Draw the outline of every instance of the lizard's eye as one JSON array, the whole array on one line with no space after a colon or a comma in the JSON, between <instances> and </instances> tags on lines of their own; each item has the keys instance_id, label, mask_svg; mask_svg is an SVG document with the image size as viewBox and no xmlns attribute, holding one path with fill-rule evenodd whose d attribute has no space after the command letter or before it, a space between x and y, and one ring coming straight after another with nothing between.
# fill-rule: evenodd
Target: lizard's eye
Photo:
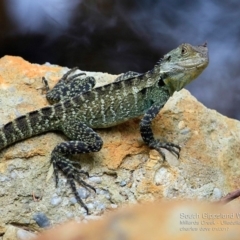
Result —
<instances>
[{"instance_id":1,"label":"lizard's eye","mask_svg":"<svg viewBox=\"0 0 240 240\"><path fill-rule=\"evenodd\" d=\"M182 55L185 55L187 52L187 48L184 46L183 45L181 52Z\"/></svg>"},{"instance_id":2,"label":"lizard's eye","mask_svg":"<svg viewBox=\"0 0 240 240\"><path fill-rule=\"evenodd\" d=\"M171 60L171 56L168 56L167 59L167 61L170 61Z\"/></svg>"}]
</instances>

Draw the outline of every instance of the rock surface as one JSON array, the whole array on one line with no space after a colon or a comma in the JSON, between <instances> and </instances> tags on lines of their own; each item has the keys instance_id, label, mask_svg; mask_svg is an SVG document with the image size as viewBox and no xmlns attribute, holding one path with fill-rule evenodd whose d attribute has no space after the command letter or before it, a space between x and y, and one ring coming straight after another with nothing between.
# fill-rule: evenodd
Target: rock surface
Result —
<instances>
[{"instance_id":1,"label":"rock surface","mask_svg":"<svg viewBox=\"0 0 240 240\"><path fill-rule=\"evenodd\" d=\"M61 176L58 188L56 188L49 161L51 152L55 145L64 139L63 135L51 132L28 139L13 145L0 152L0 236L4 234L11 224L17 224L31 231L39 230L45 223L39 223L35 220L39 213L50 226L70 219L85 220L101 214L123 204L139 202L161 198L167 199L177 198L204 199L210 201L217 200L227 193L240 187L240 123L236 120L230 119L212 110L208 109L200 103L185 89L174 94L153 122L152 127L156 138L162 138L181 145L182 149L179 160L165 150L167 162L163 162L160 155L154 150L150 150L142 141L139 131L139 119L134 120L108 129L97 130L104 142L101 152L75 156L81 162L82 168L88 171L91 177L85 180L97 189L97 193L87 192L79 186L79 192L92 213L91 217L86 215L84 210L77 204L65 178ZM18 57L6 56L0 59L0 126L15 118L28 112L48 105L44 95L41 90L42 84L42 76L47 77L51 88L68 69L48 64L43 65L31 64ZM104 73L86 73L97 78L97 86L111 82L117 77Z\"/></svg>"},{"instance_id":2,"label":"rock surface","mask_svg":"<svg viewBox=\"0 0 240 240\"><path fill-rule=\"evenodd\" d=\"M187 201L170 201L166 202L162 201L141 205L137 205L126 208L120 209L116 212L110 214L102 219L94 221L90 221L89 224L78 223L73 221L47 231L46 231L34 240L50 240L54 239L61 240L71 240L82 239L91 240L106 239L111 240L116 239L139 240L167 240L171 239L178 240L197 240L201 239L222 240L238 240L240 232L239 210L231 206L221 206L217 204L195 203Z\"/></svg>"}]
</instances>

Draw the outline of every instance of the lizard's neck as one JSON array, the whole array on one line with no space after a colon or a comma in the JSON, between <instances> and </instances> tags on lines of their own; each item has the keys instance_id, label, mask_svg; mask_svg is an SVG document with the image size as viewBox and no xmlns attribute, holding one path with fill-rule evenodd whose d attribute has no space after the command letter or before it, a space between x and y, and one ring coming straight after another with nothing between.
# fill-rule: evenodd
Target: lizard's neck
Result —
<instances>
[{"instance_id":1,"label":"lizard's neck","mask_svg":"<svg viewBox=\"0 0 240 240\"><path fill-rule=\"evenodd\" d=\"M174 79L178 79L178 77L182 77L183 74L182 74L177 71L172 71L171 74L168 74L168 72L162 70L161 67L161 58L160 60L154 67L150 72L151 72L151 77L159 78L158 79L158 85L163 87L165 86L171 96L173 95L175 91L179 91L186 85L184 81L174 81ZM178 75L180 74L181 76Z\"/></svg>"},{"instance_id":2,"label":"lizard's neck","mask_svg":"<svg viewBox=\"0 0 240 240\"><path fill-rule=\"evenodd\" d=\"M158 87L163 87L167 89L171 97L176 90L167 85L165 81L168 77L169 76L165 73L161 72L160 64L161 60L154 66L154 68L153 69L149 71L145 74L146 78L150 78L157 79L157 83Z\"/></svg>"}]
</instances>

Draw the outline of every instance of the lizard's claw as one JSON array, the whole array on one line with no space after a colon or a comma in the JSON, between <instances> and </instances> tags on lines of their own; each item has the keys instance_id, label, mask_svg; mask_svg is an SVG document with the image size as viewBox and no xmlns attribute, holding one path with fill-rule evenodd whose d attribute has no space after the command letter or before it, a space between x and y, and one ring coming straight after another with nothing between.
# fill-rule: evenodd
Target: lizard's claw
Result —
<instances>
[{"instance_id":1,"label":"lizard's claw","mask_svg":"<svg viewBox=\"0 0 240 240\"><path fill-rule=\"evenodd\" d=\"M152 148L156 150L160 153L164 160L166 160L165 154L163 152L161 148L165 148L166 149L174 155L176 155L177 158L179 158L180 154L181 147L179 145L169 142L160 142L159 140L155 140L153 141L148 145Z\"/></svg>"},{"instance_id":2,"label":"lizard's claw","mask_svg":"<svg viewBox=\"0 0 240 240\"><path fill-rule=\"evenodd\" d=\"M36 88L39 89L41 89L43 94L43 92L48 92L50 90L47 79L44 77L42 77L42 83L45 85L41 87Z\"/></svg>"}]
</instances>

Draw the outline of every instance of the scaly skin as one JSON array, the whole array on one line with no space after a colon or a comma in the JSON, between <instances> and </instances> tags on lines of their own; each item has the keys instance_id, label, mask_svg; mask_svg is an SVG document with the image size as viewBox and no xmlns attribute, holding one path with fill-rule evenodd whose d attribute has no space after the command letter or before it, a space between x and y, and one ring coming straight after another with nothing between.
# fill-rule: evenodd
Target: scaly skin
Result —
<instances>
[{"instance_id":1,"label":"scaly skin","mask_svg":"<svg viewBox=\"0 0 240 240\"><path fill-rule=\"evenodd\" d=\"M95 189L82 180L80 176L82 174L88 175L88 173L81 170L69 159L69 155L94 152L99 151L103 143L101 137L92 129L110 127L143 115L140 125L140 131L144 142L150 147L155 149L165 158L161 148L167 149L174 154L179 156L180 147L172 143L159 141L154 138L151 128L152 121L173 93L180 90L198 76L205 69L208 64L208 50L206 44L201 46L192 46L189 44L183 44L171 51L167 54L155 65L153 69L143 74L132 72L128 72L122 75L112 83L101 87L95 88L95 79L92 77L84 77L80 74L72 75L76 68L71 70L63 76L55 87L47 93L47 97L50 102L55 104L26 114L4 125L0 130L0 150L16 142L45 132L58 130L62 132L71 140L57 145L52 152L51 156L57 185L58 179L58 170L62 171L69 181L71 187L79 203L88 211L87 207L78 195L76 188L75 181L88 188ZM47 88L47 80L43 78Z\"/></svg>"}]
</instances>

